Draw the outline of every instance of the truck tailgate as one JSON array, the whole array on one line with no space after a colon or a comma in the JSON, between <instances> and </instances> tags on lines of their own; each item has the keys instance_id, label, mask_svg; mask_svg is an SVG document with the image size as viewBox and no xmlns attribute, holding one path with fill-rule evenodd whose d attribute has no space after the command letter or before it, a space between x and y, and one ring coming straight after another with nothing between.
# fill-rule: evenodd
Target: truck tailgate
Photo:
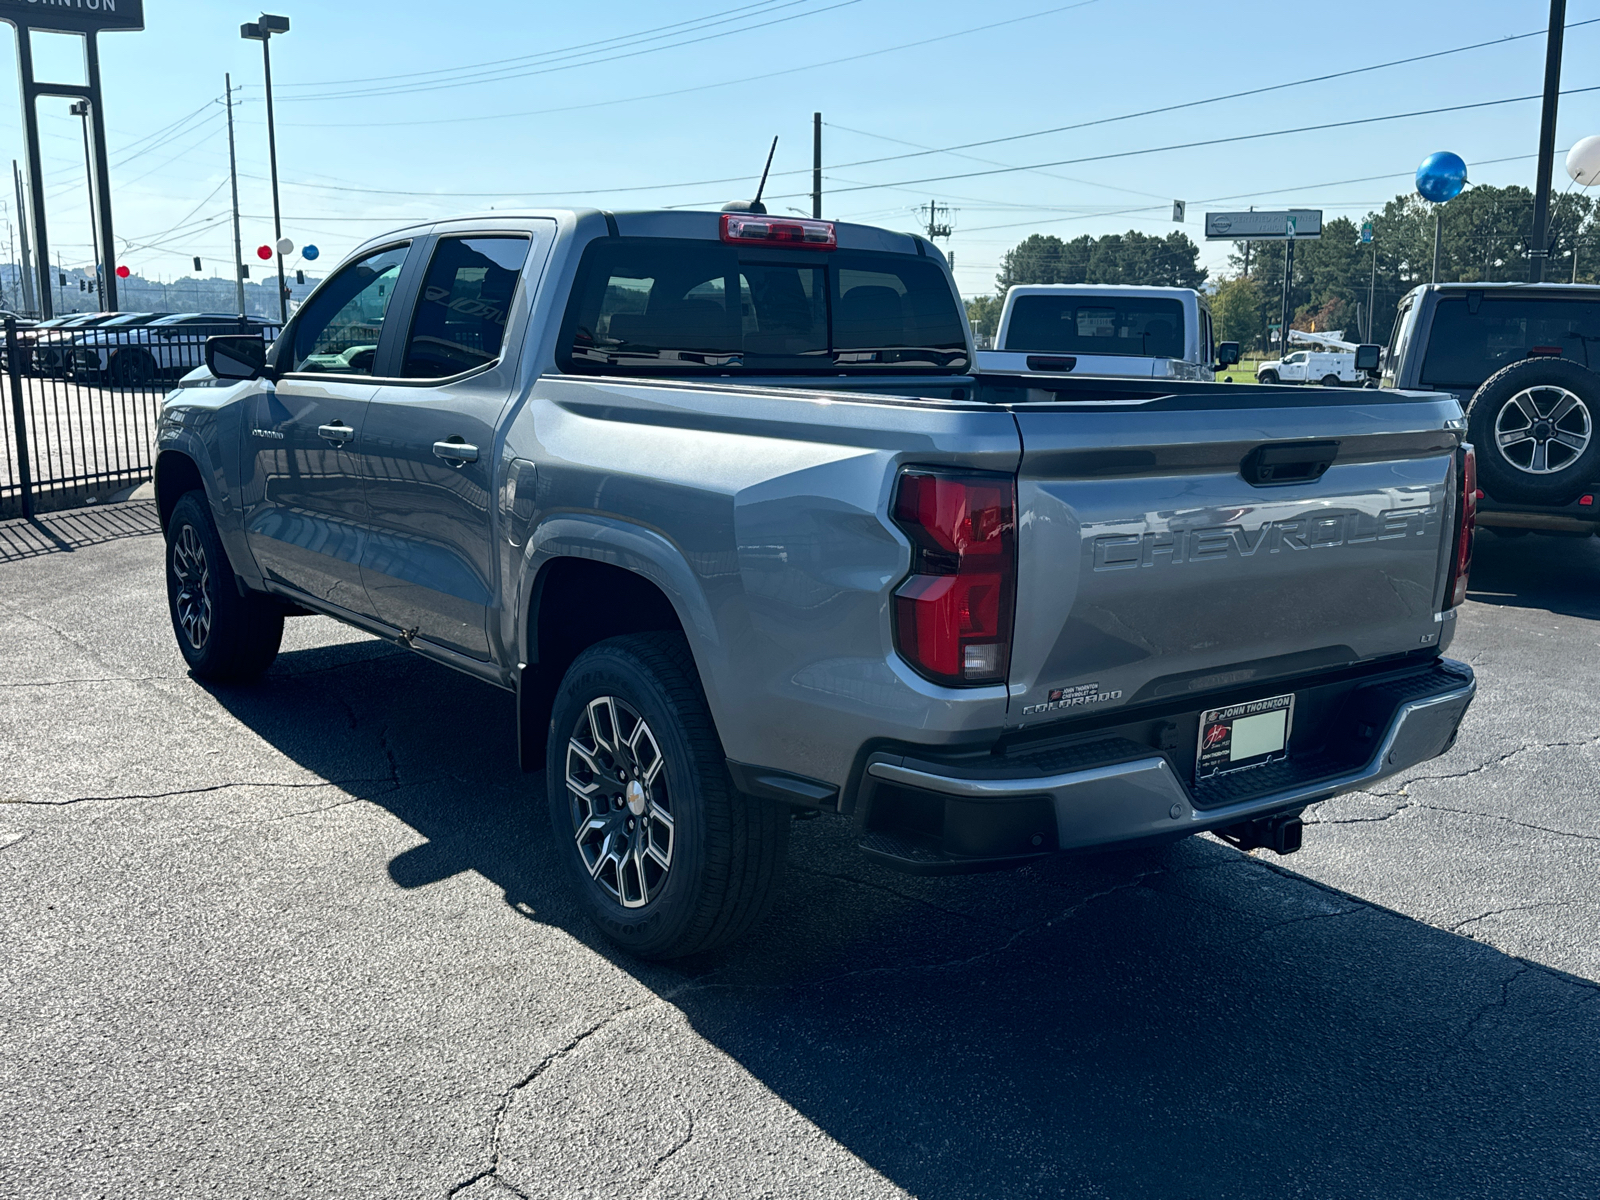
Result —
<instances>
[{"instance_id":1,"label":"truck tailgate","mask_svg":"<svg viewBox=\"0 0 1600 1200\"><path fill-rule=\"evenodd\" d=\"M1458 405L1451 399L1364 392L1311 404L1266 396L1257 404L1230 392L1220 400L1197 391L1142 403L1048 403L1015 407L1023 448L1018 484L1018 596L1011 678L1011 721L1022 726L1260 682L1269 697L1273 680L1442 645L1453 626L1439 614L1454 529ZM1270 476L1258 469L1262 447L1270 447Z\"/></svg>"}]
</instances>

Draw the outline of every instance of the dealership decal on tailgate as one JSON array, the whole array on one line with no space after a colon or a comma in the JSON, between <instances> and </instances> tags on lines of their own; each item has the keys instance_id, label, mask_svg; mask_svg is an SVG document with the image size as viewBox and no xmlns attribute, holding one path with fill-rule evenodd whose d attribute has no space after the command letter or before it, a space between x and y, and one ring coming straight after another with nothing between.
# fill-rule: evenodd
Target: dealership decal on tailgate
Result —
<instances>
[{"instance_id":1,"label":"dealership decal on tailgate","mask_svg":"<svg viewBox=\"0 0 1600 1200\"><path fill-rule=\"evenodd\" d=\"M1292 723L1293 695L1289 694L1202 712L1200 717L1196 770L1196 780L1283 760Z\"/></svg>"}]
</instances>

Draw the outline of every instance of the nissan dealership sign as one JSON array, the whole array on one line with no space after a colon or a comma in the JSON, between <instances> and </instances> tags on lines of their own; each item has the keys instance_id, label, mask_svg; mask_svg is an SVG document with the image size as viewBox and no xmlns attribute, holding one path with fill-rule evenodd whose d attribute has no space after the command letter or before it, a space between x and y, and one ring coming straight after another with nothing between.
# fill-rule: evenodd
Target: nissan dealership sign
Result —
<instances>
[{"instance_id":1,"label":"nissan dealership sign","mask_svg":"<svg viewBox=\"0 0 1600 1200\"><path fill-rule=\"evenodd\" d=\"M1281 210L1277 211L1260 211L1207 213L1205 220L1205 237L1210 240L1286 240L1292 235L1295 239L1320 238L1322 226L1322 210Z\"/></svg>"}]
</instances>

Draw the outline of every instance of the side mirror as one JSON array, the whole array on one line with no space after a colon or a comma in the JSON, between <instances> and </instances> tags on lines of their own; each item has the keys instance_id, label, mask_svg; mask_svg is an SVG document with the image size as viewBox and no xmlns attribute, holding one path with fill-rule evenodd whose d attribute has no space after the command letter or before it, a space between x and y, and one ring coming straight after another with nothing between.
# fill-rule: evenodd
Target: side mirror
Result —
<instances>
[{"instance_id":1,"label":"side mirror","mask_svg":"<svg viewBox=\"0 0 1600 1200\"><path fill-rule=\"evenodd\" d=\"M266 342L261 337L244 335L215 335L208 338L205 345L205 363L210 372L218 379L239 381L260 378L265 374Z\"/></svg>"},{"instance_id":2,"label":"side mirror","mask_svg":"<svg viewBox=\"0 0 1600 1200\"><path fill-rule=\"evenodd\" d=\"M1368 372L1374 372L1379 370L1383 346L1376 344L1361 344L1356 347L1354 367L1357 371Z\"/></svg>"},{"instance_id":3,"label":"side mirror","mask_svg":"<svg viewBox=\"0 0 1600 1200\"><path fill-rule=\"evenodd\" d=\"M1221 342L1216 345L1216 361L1219 368L1235 365L1240 362L1240 344L1236 342Z\"/></svg>"}]
</instances>

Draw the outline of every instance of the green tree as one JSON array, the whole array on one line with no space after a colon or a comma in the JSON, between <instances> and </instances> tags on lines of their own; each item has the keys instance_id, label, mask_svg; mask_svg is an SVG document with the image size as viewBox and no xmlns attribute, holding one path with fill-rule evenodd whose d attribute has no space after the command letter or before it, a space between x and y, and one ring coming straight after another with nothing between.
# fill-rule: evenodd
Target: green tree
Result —
<instances>
[{"instance_id":1,"label":"green tree","mask_svg":"<svg viewBox=\"0 0 1600 1200\"><path fill-rule=\"evenodd\" d=\"M1000 315L1003 304L1003 295L977 297L966 302L967 315L975 337L991 342L997 332Z\"/></svg>"},{"instance_id":2,"label":"green tree","mask_svg":"<svg viewBox=\"0 0 1600 1200\"><path fill-rule=\"evenodd\" d=\"M1254 280L1244 277L1220 280L1211 298L1210 304L1217 341L1237 341L1242 347L1249 348L1258 343L1265 325L1263 319L1267 298L1258 284Z\"/></svg>"},{"instance_id":3,"label":"green tree","mask_svg":"<svg viewBox=\"0 0 1600 1200\"><path fill-rule=\"evenodd\" d=\"M1068 242L1051 235L1032 235L1004 254L996 282L1001 297L1010 286L1022 284L1095 283L1192 287L1202 287L1208 273L1198 265L1199 248L1184 234L1176 231L1161 238L1131 231L1094 238L1086 234Z\"/></svg>"}]
</instances>

